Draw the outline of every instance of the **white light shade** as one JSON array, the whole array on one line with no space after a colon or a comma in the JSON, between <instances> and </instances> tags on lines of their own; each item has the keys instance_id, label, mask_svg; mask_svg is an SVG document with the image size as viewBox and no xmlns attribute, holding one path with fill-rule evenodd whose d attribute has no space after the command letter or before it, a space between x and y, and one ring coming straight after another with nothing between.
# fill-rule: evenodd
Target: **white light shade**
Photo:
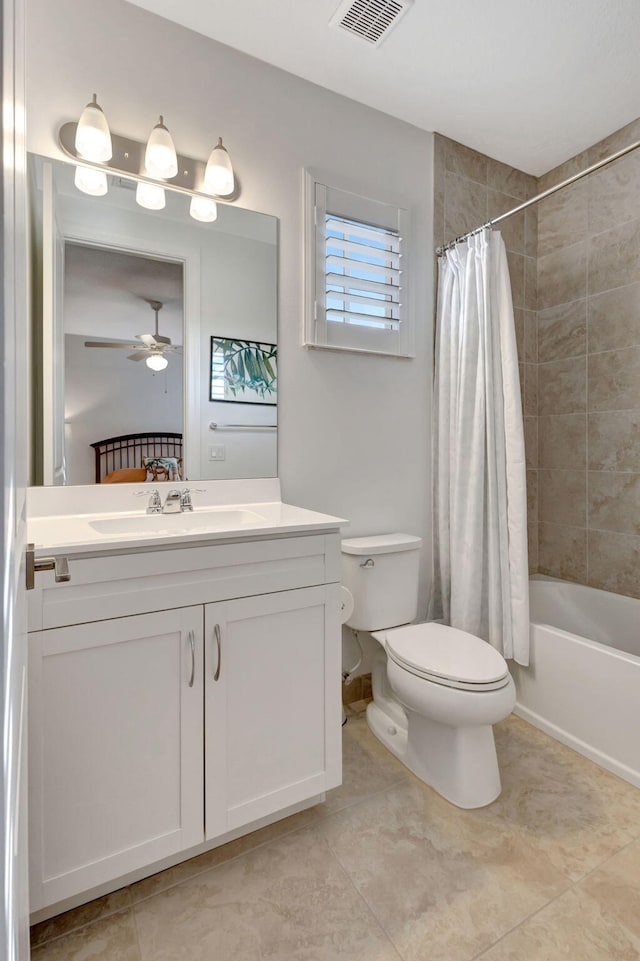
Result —
<instances>
[{"instance_id":1,"label":"white light shade","mask_svg":"<svg viewBox=\"0 0 640 961\"><path fill-rule=\"evenodd\" d=\"M149 175L154 178L163 179L174 177L178 171L176 150L170 133L162 121L164 117L160 116L159 122L153 129L148 140L145 153L145 166Z\"/></svg>"},{"instance_id":2,"label":"white light shade","mask_svg":"<svg viewBox=\"0 0 640 961\"><path fill-rule=\"evenodd\" d=\"M101 108L98 104L96 95L94 93L92 102L87 105L82 113L77 126L75 140L75 147L78 154L84 159L96 162L105 162L112 158L112 143L108 124L105 116Z\"/></svg>"},{"instance_id":3,"label":"white light shade","mask_svg":"<svg viewBox=\"0 0 640 961\"><path fill-rule=\"evenodd\" d=\"M168 366L168 360L161 354L153 354L147 358L145 362L149 368L155 371L160 371L164 369Z\"/></svg>"},{"instance_id":4,"label":"white light shade","mask_svg":"<svg viewBox=\"0 0 640 961\"><path fill-rule=\"evenodd\" d=\"M136 188L136 202L141 206L147 209L154 210L159 210L164 209L166 202L164 189L160 186L139 181Z\"/></svg>"},{"instance_id":5,"label":"white light shade","mask_svg":"<svg viewBox=\"0 0 640 961\"><path fill-rule=\"evenodd\" d=\"M93 196L102 196L106 194L108 189L106 173L101 170L97 170L87 167L77 166L75 171L74 182L76 187L84 193Z\"/></svg>"},{"instance_id":6,"label":"white light shade","mask_svg":"<svg viewBox=\"0 0 640 961\"><path fill-rule=\"evenodd\" d=\"M212 200L198 196L193 196L191 200L190 209L190 213L191 217L201 222L214 222L217 218L217 204Z\"/></svg>"},{"instance_id":7,"label":"white light shade","mask_svg":"<svg viewBox=\"0 0 640 961\"><path fill-rule=\"evenodd\" d=\"M234 175L232 165L227 151L220 137L217 144L212 150L205 170L204 183L206 190L220 196L225 196L232 193L234 189Z\"/></svg>"}]
</instances>

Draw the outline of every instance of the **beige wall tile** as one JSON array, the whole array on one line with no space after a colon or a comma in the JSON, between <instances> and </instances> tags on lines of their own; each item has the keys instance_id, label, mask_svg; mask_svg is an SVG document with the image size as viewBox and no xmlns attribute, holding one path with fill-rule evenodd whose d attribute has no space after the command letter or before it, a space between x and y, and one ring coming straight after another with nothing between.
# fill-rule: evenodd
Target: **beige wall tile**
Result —
<instances>
[{"instance_id":1,"label":"beige wall tile","mask_svg":"<svg viewBox=\"0 0 640 961\"><path fill-rule=\"evenodd\" d=\"M485 223L487 219L487 192L486 187L468 180L448 170L445 176L445 238L447 242Z\"/></svg>"},{"instance_id":2,"label":"beige wall tile","mask_svg":"<svg viewBox=\"0 0 640 961\"><path fill-rule=\"evenodd\" d=\"M640 578L638 574L640 567L640 536L602 531L589 531L588 560L588 585L634 597L640 597Z\"/></svg>"},{"instance_id":3,"label":"beige wall tile","mask_svg":"<svg viewBox=\"0 0 640 961\"><path fill-rule=\"evenodd\" d=\"M486 186L488 161L487 157L464 145L449 139L445 137L446 157L446 170L482 185Z\"/></svg>"},{"instance_id":4,"label":"beige wall tile","mask_svg":"<svg viewBox=\"0 0 640 961\"><path fill-rule=\"evenodd\" d=\"M639 140L640 140L640 118L634 120L623 127L613 132L605 138L594 145L587 150L587 166L591 165L607 157L621 149Z\"/></svg>"},{"instance_id":5,"label":"beige wall tile","mask_svg":"<svg viewBox=\"0 0 640 961\"><path fill-rule=\"evenodd\" d=\"M518 253L524 253L525 241L525 220L524 213L507 218L507 219L495 227L502 235L506 248ZM487 192L488 200L488 219L492 219L518 206L520 201L516 198L489 188Z\"/></svg>"},{"instance_id":6,"label":"beige wall tile","mask_svg":"<svg viewBox=\"0 0 640 961\"><path fill-rule=\"evenodd\" d=\"M527 496L528 519L530 524L536 523L538 519L538 471L528 469L526 472Z\"/></svg>"},{"instance_id":7,"label":"beige wall tile","mask_svg":"<svg viewBox=\"0 0 640 961\"><path fill-rule=\"evenodd\" d=\"M586 475L584 471L576 470L562 470L540 469L538 473L538 515L540 521L576 527L586 526Z\"/></svg>"},{"instance_id":8,"label":"beige wall tile","mask_svg":"<svg viewBox=\"0 0 640 961\"><path fill-rule=\"evenodd\" d=\"M570 358L562 360L538 364L538 413L542 415L551 414L580 412L586 410L586 362L584 358Z\"/></svg>"},{"instance_id":9,"label":"beige wall tile","mask_svg":"<svg viewBox=\"0 0 640 961\"><path fill-rule=\"evenodd\" d=\"M538 254L538 219L537 208L534 206L525 210L525 255L537 258Z\"/></svg>"},{"instance_id":10,"label":"beige wall tile","mask_svg":"<svg viewBox=\"0 0 640 961\"><path fill-rule=\"evenodd\" d=\"M588 337L589 351L594 352L631 346L640 345L640 282L617 288L589 297L587 303Z\"/></svg>"},{"instance_id":11,"label":"beige wall tile","mask_svg":"<svg viewBox=\"0 0 640 961\"><path fill-rule=\"evenodd\" d=\"M511 251L507 251L507 256L513 303L514 307L524 308L527 306L525 300L524 255L515 253Z\"/></svg>"},{"instance_id":12,"label":"beige wall tile","mask_svg":"<svg viewBox=\"0 0 640 961\"><path fill-rule=\"evenodd\" d=\"M528 549L529 571L530 574L534 574L538 572L538 525L533 521L528 523L527 531L528 539Z\"/></svg>"},{"instance_id":13,"label":"beige wall tile","mask_svg":"<svg viewBox=\"0 0 640 961\"><path fill-rule=\"evenodd\" d=\"M587 347L586 298L538 311L538 360L544 362L569 357L585 355Z\"/></svg>"},{"instance_id":14,"label":"beige wall tile","mask_svg":"<svg viewBox=\"0 0 640 961\"><path fill-rule=\"evenodd\" d=\"M588 265L588 293L592 294L640 281L640 220L635 219L590 238Z\"/></svg>"},{"instance_id":15,"label":"beige wall tile","mask_svg":"<svg viewBox=\"0 0 640 961\"><path fill-rule=\"evenodd\" d=\"M593 174L583 181L588 187L588 230L592 234L608 231L614 225L623 223L637 218L640 207L640 156L634 152Z\"/></svg>"},{"instance_id":16,"label":"beige wall tile","mask_svg":"<svg viewBox=\"0 0 640 961\"><path fill-rule=\"evenodd\" d=\"M524 416L524 435L525 443L526 465L528 469L535 469L538 465L538 418L535 416Z\"/></svg>"},{"instance_id":17,"label":"beige wall tile","mask_svg":"<svg viewBox=\"0 0 640 961\"><path fill-rule=\"evenodd\" d=\"M542 175L538 180L538 192L542 192L558 184L589 166L586 150L581 154L577 155Z\"/></svg>"},{"instance_id":18,"label":"beige wall tile","mask_svg":"<svg viewBox=\"0 0 640 961\"><path fill-rule=\"evenodd\" d=\"M557 414L540 417L538 423L538 466L544 468L586 470L586 414L577 414Z\"/></svg>"},{"instance_id":19,"label":"beige wall tile","mask_svg":"<svg viewBox=\"0 0 640 961\"><path fill-rule=\"evenodd\" d=\"M533 363L538 363L537 323L537 313L531 309L524 312L524 358L526 362Z\"/></svg>"},{"instance_id":20,"label":"beige wall tile","mask_svg":"<svg viewBox=\"0 0 640 961\"><path fill-rule=\"evenodd\" d=\"M521 308L514 308L514 323L516 339L516 344L519 363L524 363L526 359L525 352L525 311Z\"/></svg>"},{"instance_id":21,"label":"beige wall tile","mask_svg":"<svg viewBox=\"0 0 640 961\"><path fill-rule=\"evenodd\" d=\"M524 414L527 416L536 416L538 412L538 366L535 364L525 364L525 378L524 401Z\"/></svg>"},{"instance_id":22,"label":"beige wall tile","mask_svg":"<svg viewBox=\"0 0 640 961\"><path fill-rule=\"evenodd\" d=\"M572 245L585 236L588 222L588 184L583 180L561 190L538 204L538 250L540 257Z\"/></svg>"},{"instance_id":23,"label":"beige wall tile","mask_svg":"<svg viewBox=\"0 0 640 961\"><path fill-rule=\"evenodd\" d=\"M541 573L582 583L586 583L587 567L586 551L587 547L587 533L585 529L580 527L572 527L550 523L539 523L538 528L538 566Z\"/></svg>"},{"instance_id":24,"label":"beige wall tile","mask_svg":"<svg viewBox=\"0 0 640 961\"><path fill-rule=\"evenodd\" d=\"M640 408L640 347L633 347L621 350L614 350L588 355L588 398L590 410L623 410Z\"/></svg>"},{"instance_id":25,"label":"beige wall tile","mask_svg":"<svg viewBox=\"0 0 640 961\"><path fill-rule=\"evenodd\" d=\"M640 473L606 471L602 472L590 471L588 475L588 496L589 526L591 530L616 531L622 533L640 535Z\"/></svg>"},{"instance_id":26,"label":"beige wall tile","mask_svg":"<svg viewBox=\"0 0 640 961\"><path fill-rule=\"evenodd\" d=\"M563 248L551 254L538 257L538 305L541 309L576 300L584 297L586 290L587 250L586 241L582 240L568 247Z\"/></svg>"},{"instance_id":27,"label":"beige wall tile","mask_svg":"<svg viewBox=\"0 0 640 961\"><path fill-rule=\"evenodd\" d=\"M588 440L589 468L595 470L640 471L640 410L629 410L609 412L591 412L588 416Z\"/></svg>"},{"instance_id":28,"label":"beige wall tile","mask_svg":"<svg viewBox=\"0 0 640 961\"><path fill-rule=\"evenodd\" d=\"M537 261L534 257L524 257L524 273L525 293L524 302L527 309L534 310L537 308Z\"/></svg>"},{"instance_id":29,"label":"beige wall tile","mask_svg":"<svg viewBox=\"0 0 640 961\"><path fill-rule=\"evenodd\" d=\"M521 202L533 196L537 191L537 181L535 177L495 160L488 158L487 181L489 187L515 198Z\"/></svg>"}]
</instances>

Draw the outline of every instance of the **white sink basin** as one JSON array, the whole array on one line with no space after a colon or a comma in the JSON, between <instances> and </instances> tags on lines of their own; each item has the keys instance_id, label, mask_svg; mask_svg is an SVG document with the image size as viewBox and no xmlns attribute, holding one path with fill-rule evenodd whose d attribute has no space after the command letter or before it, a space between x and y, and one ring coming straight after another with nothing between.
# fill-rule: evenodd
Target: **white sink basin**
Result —
<instances>
[{"instance_id":1,"label":"white sink basin","mask_svg":"<svg viewBox=\"0 0 640 961\"><path fill-rule=\"evenodd\" d=\"M89 526L97 532L106 535L154 535L181 534L196 531L219 531L240 529L244 527L256 527L266 523L265 519L256 513L243 509L232 509L228 510L206 510L168 514L146 514L100 519L89 521Z\"/></svg>"}]
</instances>

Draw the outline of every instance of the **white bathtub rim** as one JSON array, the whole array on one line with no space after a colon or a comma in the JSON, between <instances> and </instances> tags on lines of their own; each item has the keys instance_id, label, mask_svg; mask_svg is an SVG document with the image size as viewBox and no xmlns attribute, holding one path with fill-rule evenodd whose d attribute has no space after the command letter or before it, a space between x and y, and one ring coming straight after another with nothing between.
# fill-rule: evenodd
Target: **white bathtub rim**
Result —
<instances>
[{"instance_id":1,"label":"white bathtub rim","mask_svg":"<svg viewBox=\"0 0 640 961\"><path fill-rule=\"evenodd\" d=\"M564 729L546 720L540 715L517 702L513 713L534 726L605 769L636 787L640 789L640 772L616 760L607 754L571 734ZM567 632L560 632L570 637L580 640L580 638ZM600 648L606 648L606 645L602 645L597 642L589 642ZM635 662L640 659L632 655L625 655Z\"/></svg>"},{"instance_id":2,"label":"white bathtub rim","mask_svg":"<svg viewBox=\"0 0 640 961\"><path fill-rule=\"evenodd\" d=\"M627 663L640 664L640 656L624 651L602 642L593 640L558 627L544 621L532 621L530 626L532 630L535 628L542 628L558 634L580 645L600 651L604 651L607 655ZM522 669L526 670L531 668L535 669L535 662L533 658L528 666Z\"/></svg>"}]
</instances>

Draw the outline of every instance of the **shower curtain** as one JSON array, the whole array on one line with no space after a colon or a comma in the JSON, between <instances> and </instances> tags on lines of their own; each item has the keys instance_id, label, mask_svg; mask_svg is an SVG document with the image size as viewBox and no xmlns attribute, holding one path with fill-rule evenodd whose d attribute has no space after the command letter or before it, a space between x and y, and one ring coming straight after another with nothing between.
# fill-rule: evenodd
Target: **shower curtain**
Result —
<instances>
[{"instance_id":1,"label":"shower curtain","mask_svg":"<svg viewBox=\"0 0 640 961\"><path fill-rule=\"evenodd\" d=\"M439 258L435 375L434 486L434 587L429 616L483 638L505 655L526 666L529 661L529 621L526 481L523 425L512 300L506 253L501 234L485 229Z\"/></svg>"}]
</instances>

